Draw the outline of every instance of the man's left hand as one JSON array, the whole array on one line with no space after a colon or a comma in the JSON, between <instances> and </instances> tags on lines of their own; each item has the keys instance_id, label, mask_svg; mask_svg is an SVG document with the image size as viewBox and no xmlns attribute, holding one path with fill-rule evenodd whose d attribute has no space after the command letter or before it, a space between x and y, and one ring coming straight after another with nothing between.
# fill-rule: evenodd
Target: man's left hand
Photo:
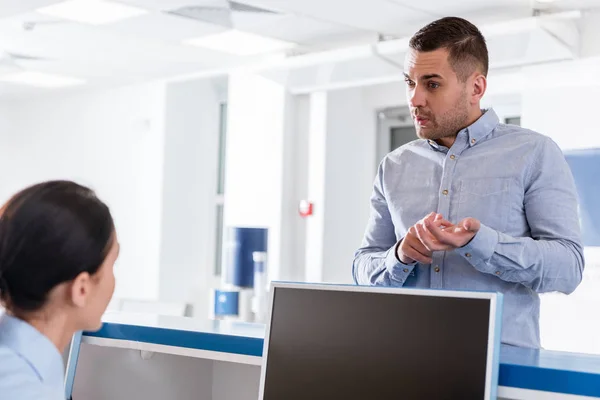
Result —
<instances>
[{"instance_id":1,"label":"man's left hand","mask_svg":"<svg viewBox=\"0 0 600 400\"><path fill-rule=\"evenodd\" d=\"M439 214L433 214L430 218L426 218L423 222L416 227L418 237L425 247L430 251L444 251L451 250L462 247L470 242L480 229L480 222L474 218L466 218L455 225L446 220Z\"/></svg>"}]
</instances>

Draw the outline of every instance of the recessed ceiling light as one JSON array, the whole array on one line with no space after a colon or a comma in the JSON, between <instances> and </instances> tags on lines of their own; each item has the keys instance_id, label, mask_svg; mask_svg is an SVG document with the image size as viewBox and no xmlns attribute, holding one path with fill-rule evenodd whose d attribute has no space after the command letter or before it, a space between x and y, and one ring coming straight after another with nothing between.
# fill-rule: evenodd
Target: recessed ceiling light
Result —
<instances>
[{"instance_id":1,"label":"recessed ceiling light","mask_svg":"<svg viewBox=\"0 0 600 400\"><path fill-rule=\"evenodd\" d=\"M146 10L139 8L115 2L103 0L68 0L59 3L37 9L36 12L51 16L83 23L97 25L111 23L120 20L146 14Z\"/></svg>"},{"instance_id":2,"label":"recessed ceiling light","mask_svg":"<svg viewBox=\"0 0 600 400\"><path fill-rule=\"evenodd\" d=\"M44 73L31 71L23 71L17 73L1 76L0 81L11 83L40 87L51 88L63 87L84 84L84 80L76 78L58 75Z\"/></svg>"},{"instance_id":3,"label":"recessed ceiling light","mask_svg":"<svg viewBox=\"0 0 600 400\"><path fill-rule=\"evenodd\" d=\"M185 40L184 43L191 45L227 53L244 56L263 54L285 50L295 46L294 43L283 41L236 30L230 30L222 33Z\"/></svg>"}]
</instances>

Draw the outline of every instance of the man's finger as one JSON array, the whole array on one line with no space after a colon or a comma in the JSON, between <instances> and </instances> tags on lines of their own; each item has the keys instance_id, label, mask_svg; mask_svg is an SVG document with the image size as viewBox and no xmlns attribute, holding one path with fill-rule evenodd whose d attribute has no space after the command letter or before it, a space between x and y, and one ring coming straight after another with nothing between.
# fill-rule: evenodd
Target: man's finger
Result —
<instances>
[{"instance_id":1,"label":"man's finger","mask_svg":"<svg viewBox=\"0 0 600 400\"><path fill-rule=\"evenodd\" d=\"M454 247L452 234L444 230L438 225L440 221L436 221L435 223L430 222L426 222L426 227L429 233L438 241L442 244L449 246Z\"/></svg>"},{"instance_id":2,"label":"man's finger","mask_svg":"<svg viewBox=\"0 0 600 400\"><path fill-rule=\"evenodd\" d=\"M429 238L429 243L430 241L429 247L433 249L432 251L445 251L450 250L454 248L454 246L442 242L435 237L428 228L427 228L424 223L423 229L425 233L425 237ZM438 229L443 229L444 227L442 226Z\"/></svg>"},{"instance_id":3,"label":"man's finger","mask_svg":"<svg viewBox=\"0 0 600 400\"><path fill-rule=\"evenodd\" d=\"M462 221L461 226L465 230L473 232L477 232L480 228L480 222L477 220L473 218L467 218Z\"/></svg>"},{"instance_id":4,"label":"man's finger","mask_svg":"<svg viewBox=\"0 0 600 400\"><path fill-rule=\"evenodd\" d=\"M440 218L436 218L432 223L434 225L438 227L445 228L450 227L455 225L441 217Z\"/></svg>"},{"instance_id":5,"label":"man's finger","mask_svg":"<svg viewBox=\"0 0 600 400\"><path fill-rule=\"evenodd\" d=\"M417 224L416 229L417 237L422 244L427 250L431 252L435 251L444 250L444 246L440 243L434 240L433 236L427 231L423 224Z\"/></svg>"},{"instance_id":6,"label":"man's finger","mask_svg":"<svg viewBox=\"0 0 600 400\"><path fill-rule=\"evenodd\" d=\"M420 263L425 264L429 264L433 261L432 260L431 258L422 254L418 251L412 247L408 246L406 246L406 247L403 251L404 254L408 257Z\"/></svg>"},{"instance_id":7,"label":"man's finger","mask_svg":"<svg viewBox=\"0 0 600 400\"><path fill-rule=\"evenodd\" d=\"M431 251L427 250L415 235L409 234L404 239L403 245L401 249L406 256L412 258L417 261L429 263L431 259ZM413 255L418 258L413 258L412 255ZM407 254L410 253L411 255Z\"/></svg>"}]
</instances>

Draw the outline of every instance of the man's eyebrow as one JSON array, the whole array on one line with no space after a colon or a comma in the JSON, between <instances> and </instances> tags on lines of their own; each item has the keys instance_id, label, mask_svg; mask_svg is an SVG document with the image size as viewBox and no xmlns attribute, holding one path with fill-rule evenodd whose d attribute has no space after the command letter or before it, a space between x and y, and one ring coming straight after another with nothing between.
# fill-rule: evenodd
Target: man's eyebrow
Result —
<instances>
[{"instance_id":1,"label":"man's eyebrow","mask_svg":"<svg viewBox=\"0 0 600 400\"><path fill-rule=\"evenodd\" d=\"M443 77L441 75L434 73L430 74L428 74L421 76L420 80L427 80L436 78L439 79L443 79ZM407 73L403 73L405 79L409 80L413 80L412 79Z\"/></svg>"},{"instance_id":2,"label":"man's eyebrow","mask_svg":"<svg viewBox=\"0 0 600 400\"><path fill-rule=\"evenodd\" d=\"M432 79L434 78L443 79L443 77L441 75L437 74L433 73L435 74L429 74L422 76L422 78L420 79L425 80Z\"/></svg>"}]
</instances>

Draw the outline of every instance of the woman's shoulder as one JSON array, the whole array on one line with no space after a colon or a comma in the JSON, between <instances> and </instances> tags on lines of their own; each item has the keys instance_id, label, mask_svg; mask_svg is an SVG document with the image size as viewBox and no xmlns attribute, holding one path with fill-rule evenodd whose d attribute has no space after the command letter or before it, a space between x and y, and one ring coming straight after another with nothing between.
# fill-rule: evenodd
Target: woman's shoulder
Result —
<instances>
[{"instance_id":1,"label":"woman's shoulder","mask_svg":"<svg viewBox=\"0 0 600 400\"><path fill-rule=\"evenodd\" d=\"M0 345L0 399L18 399L29 400L45 398L45 388L34 370L28 363L28 362L10 348Z\"/></svg>"}]
</instances>

